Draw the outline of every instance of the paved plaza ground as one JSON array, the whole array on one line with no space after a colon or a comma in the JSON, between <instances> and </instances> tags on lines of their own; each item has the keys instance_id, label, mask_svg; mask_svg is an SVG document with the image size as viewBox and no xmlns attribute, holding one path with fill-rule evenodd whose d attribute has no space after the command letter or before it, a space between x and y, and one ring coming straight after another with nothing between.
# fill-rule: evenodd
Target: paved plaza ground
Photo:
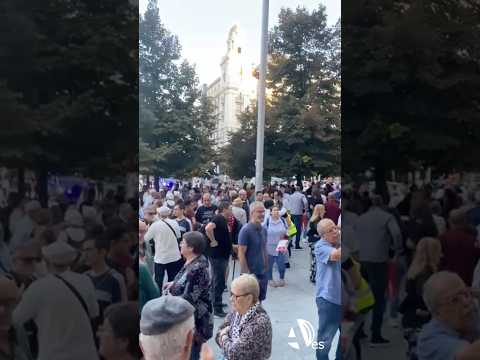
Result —
<instances>
[{"instance_id":1,"label":"paved plaza ground","mask_svg":"<svg viewBox=\"0 0 480 360\"><path fill-rule=\"evenodd\" d=\"M313 326L315 340L318 323L318 318L315 300L315 287L309 280L309 269L310 263L309 256L309 248L305 246L304 250L292 251L291 268L287 269L286 278L287 286L283 288L268 288L267 297L263 304L271 319L273 328L272 360L315 360L315 351L311 348L306 347L296 319L308 320ZM393 343L390 347L375 349L369 348L367 342L363 346L363 360L374 360L378 359L399 360L405 359L405 351L401 329L392 329L387 322L384 333ZM212 338L208 343L217 355L221 355L219 347ZM223 323L223 319L215 317L215 324L214 335L219 326ZM288 342L298 342L299 346L298 350L290 346ZM289 338L289 332L292 328L297 338ZM237 261L235 272L235 276L239 276L239 265ZM224 293L224 302L229 304L228 293ZM230 272L228 288L233 274ZM329 359L334 359L333 350ZM337 343L338 335L334 342L334 347ZM274 274L274 278L278 278L278 273Z\"/></svg>"}]
</instances>

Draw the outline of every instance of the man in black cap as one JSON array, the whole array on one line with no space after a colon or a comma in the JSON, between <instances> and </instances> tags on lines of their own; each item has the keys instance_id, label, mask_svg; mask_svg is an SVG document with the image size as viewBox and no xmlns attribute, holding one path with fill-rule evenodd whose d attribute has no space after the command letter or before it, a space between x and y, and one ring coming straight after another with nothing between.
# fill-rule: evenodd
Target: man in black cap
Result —
<instances>
[{"instance_id":1,"label":"man in black cap","mask_svg":"<svg viewBox=\"0 0 480 360\"><path fill-rule=\"evenodd\" d=\"M140 324L140 345L144 355L144 360L189 360L191 355L191 350L194 327L194 314L195 308L187 301L183 297L167 295L147 302L142 310ZM202 355L201 360L210 360L210 356L206 357Z\"/></svg>"}]
</instances>

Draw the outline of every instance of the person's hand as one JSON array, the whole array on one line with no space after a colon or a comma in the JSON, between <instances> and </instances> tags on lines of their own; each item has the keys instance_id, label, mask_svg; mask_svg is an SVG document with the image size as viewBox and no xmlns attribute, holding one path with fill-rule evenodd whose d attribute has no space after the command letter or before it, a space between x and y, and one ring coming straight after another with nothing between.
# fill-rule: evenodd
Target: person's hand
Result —
<instances>
[{"instance_id":1,"label":"person's hand","mask_svg":"<svg viewBox=\"0 0 480 360\"><path fill-rule=\"evenodd\" d=\"M207 343L204 343L201 348L200 356L200 360L213 360L215 359L213 350L210 347Z\"/></svg>"},{"instance_id":2,"label":"person's hand","mask_svg":"<svg viewBox=\"0 0 480 360\"><path fill-rule=\"evenodd\" d=\"M173 282L168 282L163 285L163 290L167 290L172 286Z\"/></svg>"},{"instance_id":3,"label":"person's hand","mask_svg":"<svg viewBox=\"0 0 480 360\"><path fill-rule=\"evenodd\" d=\"M218 242L215 240L210 240L210 247L216 247L218 246Z\"/></svg>"}]
</instances>

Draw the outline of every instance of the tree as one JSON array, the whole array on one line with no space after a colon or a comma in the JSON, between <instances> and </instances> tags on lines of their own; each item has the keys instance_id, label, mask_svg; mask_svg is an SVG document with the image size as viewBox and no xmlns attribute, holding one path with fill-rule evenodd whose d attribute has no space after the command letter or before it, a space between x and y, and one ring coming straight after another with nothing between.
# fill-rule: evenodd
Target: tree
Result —
<instances>
[{"instance_id":1,"label":"tree","mask_svg":"<svg viewBox=\"0 0 480 360\"><path fill-rule=\"evenodd\" d=\"M480 33L478 26L480 7L477 1L438 1L359 1L345 8L344 15L345 24L343 42L346 49L343 54L343 117L342 140L345 145L342 150L342 168L353 177L358 173L373 167L379 192L386 193L385 179L390 170L409 171L428 166L447 171L454 168L473 169L479 165L473 158L479 147L480 134L476 123L479 111L480 77L478 72Z\"/></svg>"},{"instance_id":2,"label":"tree","mask_svg":"<svg viewBox=\"0 0 480 360\"><path fill-rule=\"evenodd\" d=\"M320 173L338 174L340 170L340 35L339 23L333 29L327 26L324 6L320 6L310 13L304 8L298 7L295 11L290 9L282 9L279 15L279 23L271 32L270 37L267 87L271 95L266 108L264 171L266 176L281 176L288 177L294 175L299 179ZM254 173L252 149L255 149L256 113L248 110L241 119L242 125L238 133L233 136L227 152L230 156L232 175L239 177L238 169L248 169L248 174Z\"/></svg>"},{"instance_id":3,"label":"tree","mask_svg":"<svg viewBox=\"0 0 480 360\"><path fill-rule=\"evenodd\" d=\"M207 98L201 93L197 76L194 67L185 60L181 61L181 48L176 36L171 34L164 26L161 21L158 8L155 0L150 0L145 13L140 20L140 165L143 172L150 174L181 177L204 172L208 167L213 158L211 137L213 126L212 107Z\"/></svg>"},{"instance_id":4,"label":"tree","mask_svg":"<svg viewBox=\"0 0 480 360\"><path fill-rule=\"evenodd\" d=\"M48 174L64 175L78 172L83 175L98 178L123 176L127 171L137 171L136 154L127 149L137 148L137 137L133 136L138 130L135 119L137 115L137 43L136 29L138 22L138 9L128 2L104 1L101 5L83 0L77 0L68 2L56 1L34 4L28 1L2 2L2 28L8 39L1 44L5 55L0 63L0 75L9 91L20 94L17 103L20 111L24 106L30 115L25 127L31 141L21 145L25 160L21 165L34 168L40 185L40 199L45 205L47 198L46 190Z\"/></svg>"}]
</instances>

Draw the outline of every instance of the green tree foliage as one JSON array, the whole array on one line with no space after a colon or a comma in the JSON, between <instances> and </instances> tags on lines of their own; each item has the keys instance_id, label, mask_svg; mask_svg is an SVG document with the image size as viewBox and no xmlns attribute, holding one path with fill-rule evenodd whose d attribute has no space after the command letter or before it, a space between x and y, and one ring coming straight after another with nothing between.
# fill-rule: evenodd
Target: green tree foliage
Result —
<instances>
[{"instance_id":1,"label":"green tree foliage","mask_svg":"<svg viewBox=\"0 0 480 360\"><path fill-rule=\"evenodd\" d=\"M274 27L270 34L268 74L267 75L267 91L271 94L266 108L264 176L309 176L321 173L339 174L340 169L340 24L332 28L327 26L325 8L321 4L317 9L311 12L303 8L281 10L278 25ZM241 119L241 129L232 135L232 140L226 151L229 156L231 175L235 177L244 176L253 176L254 172L256 121L256 109L245 112Z\"/></svg>"},{"instance_id":2,"label":"green tree foliage","mask_svg":"<svg viewBox=\"0 0 480 360\"><path fill-rule=\"evenodd\" d=\"M199 175L208 169L213 156L211 137L213 130L212 106L207 98L202 95L194 67L186 61L181 61L181 47L176 36L170 33L161 22L156 1L150 0L145 13L140 20L140 122L140 168L143 173L150 174L181 177L194 174Z\"/></svg>"},{"instance_id":3,"label":"green tree foliage","mask_svg":"<svg viewBox=\"0 0 480 360\"><path fill-rule=\"evenodd\" d=\"M104 1L100 4L84 0L37 2L21 0L13 2L3 2L0 6L0 25L3 34L1 46L0 75L4 85L0 89L6 97L15 93L15 99L9 106L17 108L19 121L25 128L25 137L20 136L10 149L22 152L22 166L30 167L43 176L49 172L60 175L78 172L85 176L101 177L118 175L137 170L136 155L130 150L137 147L137 138L133 136L138 130L135 119L138 113L138 67L137 44L138 8L125 1ZM1 121L0 134L8 130L8 122ZM12 109L11 121L15 120Z\"/></svg>"},{"instance_id":4,"label":"green tree foliage","mask_svg":"<svg viewBox=\"0 0 480 360\"><path fill-rule=\"evenodd\" d=\"M480 17L480 6L476 0L455 1L451 0L419 1L404 0L400 1L357 1L342 10L345 24L342 42L346 49L343 56L342 74L345 85L342 89L343 109L342 148L342 166L351 176L368 168L375 168L377 186L381 186L390 170L394 168L398 172L417 169L422 166L429 166L439 171L451 171L457 169L475 169L478 165L477 155L480 144L478 121L480 98L480 29L477 22Z\"/></svg>"}]
</instances>

